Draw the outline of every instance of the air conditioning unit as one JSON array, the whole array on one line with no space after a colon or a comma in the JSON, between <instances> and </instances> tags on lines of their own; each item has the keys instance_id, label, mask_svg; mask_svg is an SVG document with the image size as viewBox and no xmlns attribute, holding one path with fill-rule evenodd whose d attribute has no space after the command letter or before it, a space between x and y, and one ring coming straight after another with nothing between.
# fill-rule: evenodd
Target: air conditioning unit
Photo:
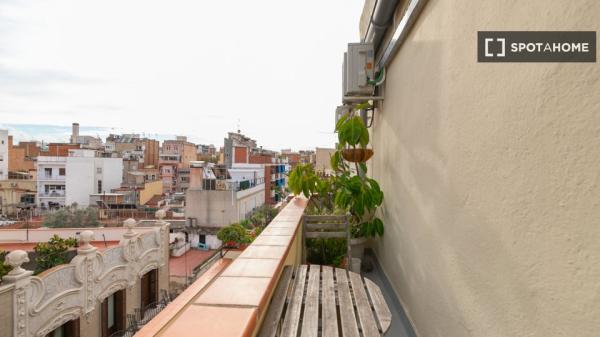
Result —
<instances>
[{"instance_id":1,"label":"air conditioning unit","mask_svg":"<svg viewBox=\"0 0 600 337\"><path fill-rule=\"evenodd\" d=\"M334 129L337 124L340 118L345 114L349 113L351 109L351 107L346 105L340 105L342 106L337 106L335 113L335 120Z\"/></svg>"},{"instance_id":2,"label":"air conditioning unit","mask_svg":"<svg viewBox=\"0 0 600 337\"><path fill-rule=\"evenodd\" d=\"M374 51L372 43L349 43L347 52L344 53L343 70L343 94L344 98L348 96L372 96L374 92L374 86L368 81L374 79Z\"/></svg>"}]
</instances>

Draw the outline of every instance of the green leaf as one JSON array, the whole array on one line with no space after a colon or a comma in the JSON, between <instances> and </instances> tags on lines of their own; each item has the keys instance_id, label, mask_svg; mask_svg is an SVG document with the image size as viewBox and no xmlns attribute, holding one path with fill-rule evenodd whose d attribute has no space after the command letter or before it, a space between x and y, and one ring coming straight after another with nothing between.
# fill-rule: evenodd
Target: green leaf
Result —
<instances>
[{"instance_id":1,"label":"green leaf","mask_svg":"<svg viewBox=\"0 0 600 337\"><path fill-rule=\"evenodd\" d=\"M344 113L346 114L342 115L336 124L335 129L337 131L339 131L340 128L345 122L349 116L351 114L347 113Z\"/></svg>"},{"instance_id":2,"label":"green leaf","mask_svg":"<svg viewBox=\"0 0 600 337\"><path fill-rule=\"evenodd\" d=\"M373 221L374 226L377 234L381 237L384 233L384 226L382 220L378 218L375 218Z\"/></svg>"},{"instance_id":3,"label":"green leaf","mask_svg":"<svg viewBox=\"0 0 600 337\"><path fill-rule=\"evenodd\" d=\"M362 170L362 172L364 176L367 172L367 166L365 162L360 162L359 165L361 172Z\"/></svg>"},{"instance_id":4,"label":"green leaf","mask_svg":"<svg viewBox=\"0 0 600 337\"><path fill-rule=\"evenodd\" d=\"M369 135L368 131L366 127L362 122L362 118L361 120L361 124L363 124L362 126L363 126L361 130L360 143L361 147L365 148L366 146L369 142Z\"/></svg>"},{"instance_id":5,"label":"green leaf","mask_svg":"<svg viewBox=\"0 0 600 337\"><path fill-rule=\"evenodd\" d=\"M355 115L350 121L348 125L347 134L347 143L351 145L356 145L360 142L364 132L365 128L361 118Z\"/></svg>"}]
</instances>

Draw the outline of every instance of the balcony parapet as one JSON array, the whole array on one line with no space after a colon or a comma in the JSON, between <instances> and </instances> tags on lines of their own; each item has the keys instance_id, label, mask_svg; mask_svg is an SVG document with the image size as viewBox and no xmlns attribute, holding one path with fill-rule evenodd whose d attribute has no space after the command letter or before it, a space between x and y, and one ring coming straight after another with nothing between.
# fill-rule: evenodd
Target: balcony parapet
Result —
<instances>
[{"instance_id":1,"label":"balcony parapet","mask_svg":"<svg viewBox=\"0 0 600 337\"><path fill-rule=\"evenodd\" d=\"M139 233L135 232L135 220L129 219L126 224L128 230L120 244L100 252L91 243L94 238L94 232L90 230L80 232L80 245L75 256L70 263L54 267L36 276L21 267L23 263L28 262L27 252L20 250L14 250L7 255L6 260L13 268L11 272L3 278L4 283L13 287L13 337L45 336L66 322L92 313L105 298L116 291L134 286L139 278L149 271L166 265L168 257L168 242L169 224L159 218L159 225L149 231Z\"/></svg>"},{"instance_id":2,"label":"balcony parapet","mask_svg":"<svg viewBox=\"0 0 600 337\"><path fill-rule=\"evenodd\" d=\"M266 312L268 304L285 265L299 265L301 256L301 218L308 201L304 198L297 197L288 203L253 242L228 266L224 266L225 259L216 264L138 332L134 337L195 336L199 333L208 336L247 337L256 335Z\"/></svg>"}]
</instances>

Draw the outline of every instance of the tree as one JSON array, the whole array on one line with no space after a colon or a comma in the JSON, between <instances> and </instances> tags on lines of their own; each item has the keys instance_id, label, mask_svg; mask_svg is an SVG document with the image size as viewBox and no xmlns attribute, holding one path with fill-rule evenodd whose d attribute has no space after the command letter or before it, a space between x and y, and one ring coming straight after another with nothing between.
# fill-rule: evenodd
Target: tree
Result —
<instances>
[{"instance_id":1,"label":"tree","mask_svg":"<svg viewBox=\"0 0 600 337\"><path fill-rule=\"evenodd\" d=\"M223 244L227 245L233 243L237 245L248 243L252 242L252 238L243 226L237 223L233 223L220 229L217 234L217 238L223 242Z\"/></svg>"},{"instance_id":2,"label":"tree","mask_svg":"<svg viewBox=\"0 0 600 337\"><path fill-rule=\"evenodd\" d=\"M100 224L97 219L97 211L95 207L78 208L76 204L74 204L70 207L61 209L47 216L44 220L44 226L52 228L62 228L85 227L96 227Z\"/></svg>"},{"instance_id":3,"label":"tree","mask_svg":"<svg viewBox=\"0 0 600 337\"><path fill-rule=\"evenodd\" d=\"M38 243L34 248L36 255L36 267L35 274L38 274L55 266L68 263L68 250L76 245L77 242L75 238L62 239L58 235L54 235L47 243L43 242Z\"/></svg>"}]
</instances>

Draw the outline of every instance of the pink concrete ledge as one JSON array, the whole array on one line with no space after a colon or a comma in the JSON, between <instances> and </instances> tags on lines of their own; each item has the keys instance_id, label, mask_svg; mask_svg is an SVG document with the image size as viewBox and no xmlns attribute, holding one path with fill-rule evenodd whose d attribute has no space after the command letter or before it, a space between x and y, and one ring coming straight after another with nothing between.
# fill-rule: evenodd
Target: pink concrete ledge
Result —
<instances>
[{"instance_id":1,"label":"pink concrete ledge","mask_svg":"<svg viewBox=\"0 0 600 337\"><path fill-rule=\"evenodd\" d=\"M235 261L221 260L214 265L137 333L134 337L174 336L181 337L202 335L208 337L250 337L256 334L260 320L266 310L270 296L277 282L295 239L299 232L299 225L308 201L304 198L296 197L286 205L263 232L246 249Z\"/></svg>"}]
</instances>

